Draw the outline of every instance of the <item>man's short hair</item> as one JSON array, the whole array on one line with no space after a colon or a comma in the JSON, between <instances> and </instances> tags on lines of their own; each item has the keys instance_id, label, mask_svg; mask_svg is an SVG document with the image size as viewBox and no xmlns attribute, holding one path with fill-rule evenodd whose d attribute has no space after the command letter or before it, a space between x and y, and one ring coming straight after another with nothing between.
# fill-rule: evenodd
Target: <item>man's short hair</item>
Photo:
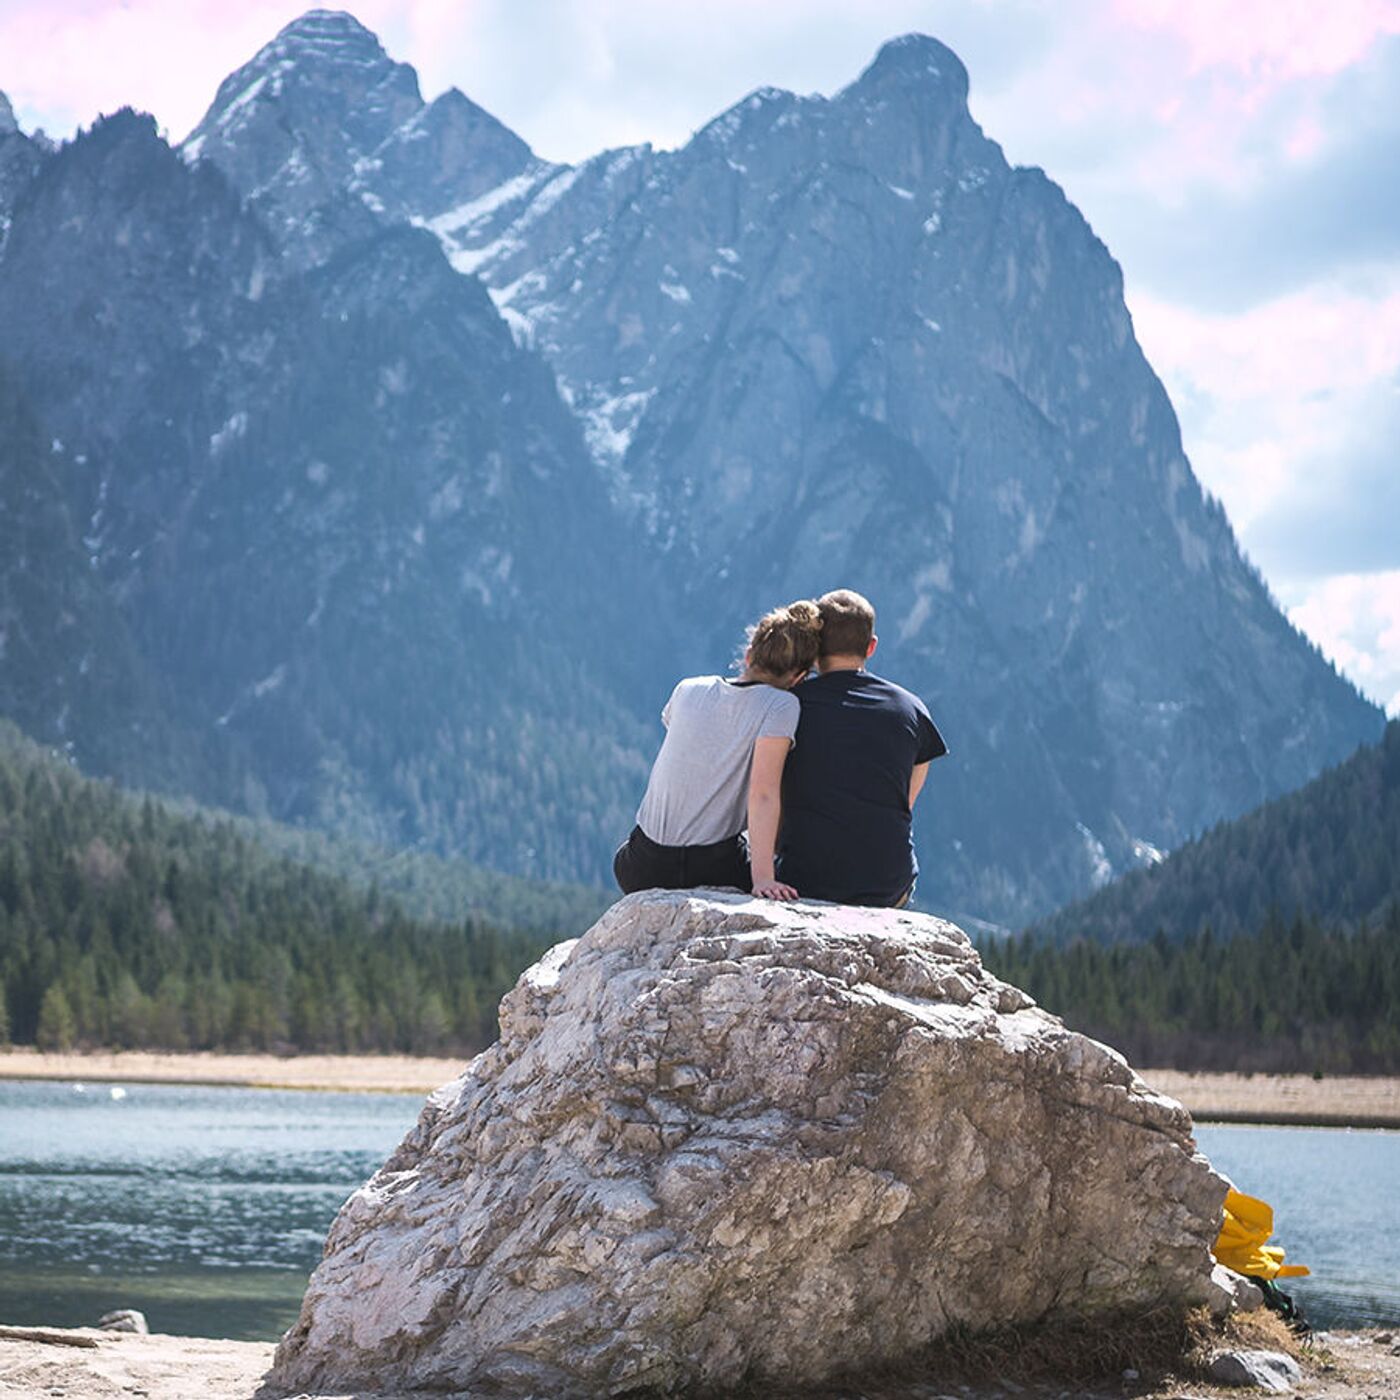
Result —
<instances>
[{"instance_id":1,"label":"man's short hair","mask_svg":"<svg viewBox=\"0 0 1400 1400\"><path fill-rule=\"evenodd\" d=\"M875 610L866 598L851 590L842 589L827 593L816 601L823 621L820 642L820 656L866 655L874 633Z\"/></svg>"}]
</instances>

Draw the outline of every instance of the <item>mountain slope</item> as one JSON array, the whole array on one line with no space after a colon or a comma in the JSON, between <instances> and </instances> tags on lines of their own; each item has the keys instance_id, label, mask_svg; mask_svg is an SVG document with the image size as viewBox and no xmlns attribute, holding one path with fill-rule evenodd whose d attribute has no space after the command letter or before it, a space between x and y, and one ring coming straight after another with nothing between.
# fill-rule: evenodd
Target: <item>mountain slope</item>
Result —
<instances>
[{"instance_id":1,"label":"mountain slope","mask_svg":"<svg viewBox=\"0 0 1400 1400\"><path fill-rule=\"evenodd\" d=\"M117 775L144 774L173 788L189 782L196 757L170 720L168 709L141 662L128 628L94 573L86 541L70 514L59 468L63 461L62 442L44 440L31 408L4 364L0 361L0 712L87 767Z\"/></svg>"},{"instance_id":2,"label":"mountain slope","mask_svg":"<svg viewBox=\"0 0 1400 1400\"><path fill-rule=\"evenodd\" d=\"M711 648L737 623L745 599L806 593L846 582L869 593L883 609L884 667L927 696L950 733L955 754L919 815L928 898L981 908L1040 905L1133 863L1136 850L1174 845L1205 822L1302 781L1321 755L1338 758L1378 726L1378 717L1287 625L1239 554L1227 523L1190 474L1167 397L1133 341L1118 269L1061 193L1037 171L1012 171L967 115L962 65L940 44L917 38L887 46L860 81L830 101L756 93L656 167L632 198L601 228L565 216L581 178L538 220L531 205L491 243L477 268L550 357L618 482L616 494L690 587L697 618L712 610Z\"/></svg>"},{"instance_id":3,"label":"mountain slope","mask_svg":"<svg viewBox=\"0 0 1400 1400\"><path fill-rule=\"evenodd\" d=\"M645 768L641 727L616 697L646 663L597 655L600 637L649 636L632 599L655 594L629 556L597 475L544 364L518 348L479 283L456 276L427 232L375 226L305 274L280 262L266 229L208 162L189 168L158 138L150 121L125 112L103 122L48 161L17 208L0 274L0 313L10 371L67 454L69 512L92 522L92 569L117 606L154 681L178 699L178 719L203 756L183 786L198 797L400 845L420 841L531 873L594 874L614 833L627 827L632 786Z\"/></svg>"},{"instance_id":4,"label":"mountain slope","mask_svg":"<svg viewBox=\"0 0 1400 1400\"><path fill-rule=\"evenodd\" d=\"M1058 942L1081 939L1105 942L1146 939L1161 931L1172 941L1209 929L1219 939L1257 931L1272 918L1286 923L1300 917L1353 928L1366 921L1378 924L1400 910L1400 721L1390 721L1379 744L1368 746L1303 787L1235 820L1224 823L1176 851L1155 867L1135 872L1033 926L1030 933Z\"/></svg>"},{"instance_id":5,"label":"mountain slope","mask_svg":"<svg viewBox=\"0 0 1400 1400\"><path fill-rule=\"evenodd\" d=\"M0 91L0 250L3 245L10 221L12 208L21 190L33 178L45 153L44 147L19 129L8 97Z\"/></svg>"}]
</instances>

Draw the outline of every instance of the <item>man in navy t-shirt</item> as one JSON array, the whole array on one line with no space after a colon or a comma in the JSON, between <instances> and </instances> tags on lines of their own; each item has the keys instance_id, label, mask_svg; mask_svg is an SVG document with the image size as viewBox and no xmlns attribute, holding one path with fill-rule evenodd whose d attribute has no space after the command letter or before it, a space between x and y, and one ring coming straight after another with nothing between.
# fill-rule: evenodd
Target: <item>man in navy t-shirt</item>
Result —
<instances>
[{"instance_id":1,"label":"man in navy t-shirt","mask_svg":"<svg viewBox=\"0 0 1400 1400\"><path fill-rule=\"evenodd\" d=\"M784 768L778 876L805 897L857 905L902 907L911 895L918 870L912 842L911 812L932 760L948 751L924 704L912 693L864 669L877 646L874 609L864 596L840 589L817 600L823 620L818 675L796 687L801 709L795 743Z\"/></svg>"}]
</instances>

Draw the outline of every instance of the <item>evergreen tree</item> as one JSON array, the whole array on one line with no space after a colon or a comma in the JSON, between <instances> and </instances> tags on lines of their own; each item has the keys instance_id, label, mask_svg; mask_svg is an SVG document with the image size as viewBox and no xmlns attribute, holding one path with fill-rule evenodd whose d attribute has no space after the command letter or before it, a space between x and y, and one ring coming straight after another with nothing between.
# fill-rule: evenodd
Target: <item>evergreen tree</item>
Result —
<instances>
[{"instance_id":1,"label":"evergreen tree","mask_svg":"<svg viewBox=\"0 0 1400 1400\"><path fill-rule=\"evenodd\" d=\"M46 1052L68 1051L74 1047L76 1030L74 1018L66 997L60 985L56 981L45 991L39 1010L36 1042L39 1049Z\"/></svg>"}]
</instances>

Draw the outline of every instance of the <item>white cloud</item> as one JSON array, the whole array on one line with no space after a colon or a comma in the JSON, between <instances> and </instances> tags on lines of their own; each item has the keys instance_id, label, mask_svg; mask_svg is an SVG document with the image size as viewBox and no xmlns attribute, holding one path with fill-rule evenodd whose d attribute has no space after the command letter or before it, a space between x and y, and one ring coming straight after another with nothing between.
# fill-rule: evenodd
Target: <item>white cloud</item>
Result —
<instances>
[{"instance_id":1,"label":"white cloud","mask_svg":"<svg viewBox=\"0 0 1400 1400\"><path fill-rule=\"evenodd\" d=\"M1222 499L1243 545L1298 624L1368 696L1395 712L1400 700L1400 468L1395 449L1400 427L1400 268L1373 266L1235 314L1203 312L1140 295L1130 297L1138 338L1177 406L1186 450L1203 484Z\"/></svg>"},{"instance_id":2,"label":"white cloud","mask_svg":"<svg viewBox=\"0 0 1400 1400\"><path fill-rule=\"evenodd\" d=\"M1143 294L1129 294L1139 343L1166 385L1181 418L1185 448L1204 484L1221 498L1246 547L1263 554L1266 541L1253 533L1257 524L1294 496L1308 506L1319 481L1333 495L1353 493L1358 485L1348 474L1364 457L1350 450L1362 427L1390 410L1400 381L1400 267L1376 267L1319 284L1237 314L1202 312ZM1308 560L1261 560L1282 584L1290 573L1316 572Z\"/></svg>"},{"instance_id":3,"label":"white cloud","mask_svg":"<svg viewBox=\"0 0 1400 1400\"><path fill-rule=\"evenodd\" d=\"M1336 575L1300 590L1288 610L1291 620L1317 643L1323 652L1369 696L1383 706L1391 717L1400 717L1400 569L1374 573Z\"/></svg>"}]
</instances>

